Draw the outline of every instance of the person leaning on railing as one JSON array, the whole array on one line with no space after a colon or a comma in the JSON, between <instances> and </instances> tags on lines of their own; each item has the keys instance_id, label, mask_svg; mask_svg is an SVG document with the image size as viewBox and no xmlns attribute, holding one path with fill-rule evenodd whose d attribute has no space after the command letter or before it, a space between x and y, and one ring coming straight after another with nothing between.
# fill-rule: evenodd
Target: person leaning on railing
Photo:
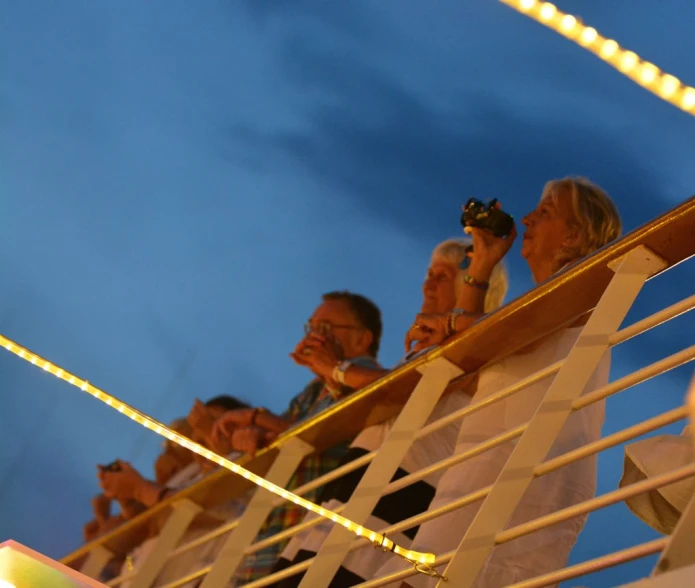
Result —
<instances>
[{"instance_id":1,"label":"person leaning on railing","mask_svg":"<svg viewBox=\"0 0 695 588\"><path fill-rule=\"evenodd\" d=\"M583 178L567 178L549 182L536 209L522 219L525 229L521 251L536 283L542 282L567 265L589 254L620 236L621 222L615 205L602 189ZM476 587L494 588L516 583L563 567L586 520L585 514L496 546L474 583ZM509 526L515 526L593 497L596 489L596 455L578 461L532 481L509 522ZM473 403L477 403L567 356L582 329L578 324L561 330L524 349L480 370ZM462 421L455 452L461 454L502 433L522 425L531 419L553 380L549 376L524 389L465 417ZM435 509L494 483L515 446L512 440L451 467L442 477L430 509ZM411 546L415 550L440 554L456 549L480 507L480 500L422 524ZM605 411L605 401L600 401L570 415L547 457L552 458L600 438ZM470 283L483 285L489 280L492 269L509 250L514 234L504 240L481 230L473 229L474 255L469 269ZM452 314L421 314L415 322L435 334L441 342L452 330L457 331L469 324L469 317ZM606 353L584 389L584 394L608 382L610 355ZM418 574L394 585L420 587L436 585L438 579ZM377 577L402 569L402 563L393 559L376 573Z\"/></svg>"},{"instance_id":2,"label":"person leaning on railing","mask_svg":"<svg viewBox=\"0 0 695 588\"><path fill-rule=\"evenodd\" d=\"M92 499L92 507L95 518L86 525L84 531L85 541L91 541L102 535L111 531L146 510L148 508L132 497L117 496L112 494L101 493ZM193 462L193 456L191 452L180 447L168 446L166 442L154 465L156 483L164 485L169 479ZM102 572L102 580L107 580L119 574L125 559L121 557L110 561ZM170 428L185 436L191 436L191 428L185 418L175 420L170 424ZM120 505L120 512L114 516L111 512L111 508L114 501ZM147 535L144 530L138 539L139 544Z\"/></svg>"},{"instance_id":3,"label":"person leaning on railing","mask_svg":"<svg viewBox=\"0 0 695 588\"><path fill-rule=\"evenodd\" d=\"M276 433L281 433L291 426L320 412L355 390L352 386L344 384L340 376L320 372L315 369L314 354L320 354L312 342L312 334L320 334L342 365L378 367L377 357L382 331L381 312L375 304L363 296L346 291L326 293L305 327L305 335L291 355L296 363L310 369L317 377L309 383L303 391L291 400L287 409L280 417L264 410L243 410L225 414L215 424L212 436L228 440L235 449L252 455L264 442L259 427L263 427ZM347 449L347 443L341 443L318 454L311 455L303 460L286 488L291 490L322 476L338 466ZM235 585L239 586L265 576L270 572L284 546L286 541L266 548L246 557L236 572ZM286 502L272 510L254 542L271 536L299 522L306 511L293 503ZM308 500L316 500L317 490L306 495Z\"/></svg>"},{"instance_id":4,"label":"person leaning on railing","mask_svg":"<svg viewBox=\"0 0 695 588\"><path fill-rule=\"evenodd\" d=\"M471 261L471 239L452 239L441 243L434 249L422 288L423 296L422 313L446 313L453 309L458 298L462 305L477 304L479 294L467 286L463 278ZM440 474L433 475L382 498L365 524L369 529L380 529L425 511L433 497ZM433 462L450 456L455 445L458 426L453 424L415 441L392 479L399 479ZM351 365L342 370L339 358L335 356L321 334L313 334L309 341L313 352L310 358L314 371L327 377L335 369L343 371L340 378L353 387L363 387L377 380L389 371L382 368ZM348 587L367 579L391 556L380 550L363 549L348 555L331 583L332 588ZM322 524L293 538L287 546L274 570L278 571L315 556L331 529L331 523L324 520ZM365 428L352 443L341 465L379 449L391 430L395 418L381 424ZM333 511L348 500L368 467L364 465L325 487L319 498L325 508ZM489 288L483 298L484 311L489 312L501 306L507 289L506 272L500 262L492 273ZM470 398L462 388L463 381L437 404L429 420L432 422L468 404ZM412 337L410 330L406 336L406 355L398 366L427 350L427 340L422 340L411 350ZM401 533L392 534L388 537L400 545L407 545L415 534L416 529ZM279 588L296 587L304 576L302 572L273 585ZM304 520L316 518L310 512Z\"/></svg>"},{"instance_id":5,"label":"person leaning on railing","mask_svg":"<svg viewBox=\"0 0 695 588\"><path fill-rule=\"evenodd\" d=\"M85 525L84 531L85 541L90 541L95 539L99 536L114 529L121 524L139 514L146 508L132 496L126 497L107 496L102 493L92 498L92 508L94 515L94 519ZM193 453L181 447L165 444L154 465L156 483L164 485L166 481L193 461ZM185 436L191 436L191 428L185 419L175 419L169 427ZM112 516L111 509L114 500L120 505L120 513ZM100 474L103 468L99 468Z\"/></svg>"},{"instance_id":6,"label":"person leaning on railing","mask_svg":"<svg viewBox=\"0 0 695 588\"><path fill-rule=\"evenodd\" d=\"M118 459L119 469L110 472L101 468L98 472L99 483L106 495L118 500L134 500L148 508L152 506L201 477L201 470L211 469L210 462L193 454L187 464L180 459L173 458L172 463L160 464L160 469L167 469L170 476L166 481L148 480L127 462ZM202 418L197 420L190 415L200 413L199 400L194 406L187 420L188 426L183 434L188 433L192 439L207 446L208 438L215 420L227 412L247 408L248 405L230 396L222 396L211 399L203 406L208 415L208 422L201 424ZM177 445L172 442L165 442L165 453L177 453L181 451Z\"/></svg>"},{"instance_id":7,"label":"person leaning on railing","mask_svg":"<svg viewBox=\"0 0 695 588\"><path fill-rule=\"evenodd\" d=\"M198 481L216 467L213 463L168 440L164 444L164 450L155 463L156 480L148 480L127 462L118 460L120 469L113 471L100 470L99 475L100 484L106 496L117 500L122 503L133 503L139 505L139 513ZM210 446L212 427L216 419L228 411L248 408L247 404L231 396L221 395L209 400L204 404L197 399L187 418L172 423L172 428L181 434L221 454L229 454L229 448L219 444ZM213 558L220 545L220 540L213 540L202 546L188 551L165 565L159 576L159 581L174 580ZM184 536L183 541L189 541L236 516L240 513L244 505L243 500L232 500L207 510L195 520ZM142 528L131 548L127 563L122 566L121 573L127 573L137 569L151 552L156 543L156 537L165 519L158 518ZM239 457L239 453L227 456L231 459ZM130 582L123 582L122 587L127 588Z\"/></svg>"}]
</instances>

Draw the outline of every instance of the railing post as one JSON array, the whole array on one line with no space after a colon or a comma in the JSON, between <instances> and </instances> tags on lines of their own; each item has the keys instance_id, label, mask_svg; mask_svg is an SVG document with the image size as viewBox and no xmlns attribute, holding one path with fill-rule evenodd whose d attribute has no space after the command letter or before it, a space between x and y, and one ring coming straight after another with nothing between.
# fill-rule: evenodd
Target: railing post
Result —
<instances>
[{"instance_id":1,"label":"railing post","mask_svg":"<svg viewBox=\"0 0 695 588\"><path fill-rule=\"evenodd\" d=\"M533 478L533 470L547 455L571 412L571 404L581 393L609 346L609 338L620 326L647 278L665 267L666 263L645 247L639 246L609 265L615 274L609 284L562 367L557 373L542 402L516 445L498 478L467 531L444 573L448 583L440 580L437 587L453 586L465 588L473 584L495 545L495 536L502 530L512 515Z\"/></svg>"},{"instance_id":2,"label":"railing post","mask_svg":"<svg viewBox=\"0 0 695 588\"><path fill-rule=\"evenodd\" d=\"M459 367L440 357L419 368L422 376L378 452L368 467L341 515L359 524L363 524L372 512L380 498L384 489L388 485L410 448L418 431L423 427L450 381L462 373ZM324 588L328 586L348 552L355 535L340 525L334 525L311 566L307 571L299 588Z\"/></svg>"},{"instance_id":3,"label":"railing post","mask_svg":"<svg viewBox=\"0 0 695 588\"><path fill-rule=\"evenodd\" d=\"M200 588L224 588L232 578L243 559L245 549L251 544L273 508L273 503L276 497L273 493L259 487L255 491L253 496L240 519L237 526L228 536ZM269 481L284 488L288 483L303 459L313 451L313 447L297 437L292 437L286 443L282 445L277 456L265 477Z\"/></svg>"},{"instance_id":4,"label":"railing post","mask_svg":"<svg viewBox=\"0 0 695 588\"><path fill-rule=\"evenodd\" d=\"M170 552L176 547L196 515L201 511L201 507L186 498L172 504L172 511L159 534L155 545L152 551L137 570L129 588L148 588L153 584L163 567Z\"/></svg>"},{"instance_id":5,"label":"railing post","mask_svg":"<svg viewBox=\"0 0 695 588\"><path fill-rule=\"evenodd\" d=\"M690 565L695 565L695 495L693 495L678 522L652 573L652 577ZM693 433L693 439L695 443L695 374L692 379L686 399L691 412L690 421Z\"/></svg>"},{"instance_id":6,"label":"railing post","mask_svg":"<svg viewBox=\"0 0 695 588\"><path fill-rule=\"evenodd\" d=\"M87 576L98 580L106 564L114 557L112 552L111 552L102 545L99 545L90 551L85 561L80 568L81 573Z\"/></svg>"}]
</instances>

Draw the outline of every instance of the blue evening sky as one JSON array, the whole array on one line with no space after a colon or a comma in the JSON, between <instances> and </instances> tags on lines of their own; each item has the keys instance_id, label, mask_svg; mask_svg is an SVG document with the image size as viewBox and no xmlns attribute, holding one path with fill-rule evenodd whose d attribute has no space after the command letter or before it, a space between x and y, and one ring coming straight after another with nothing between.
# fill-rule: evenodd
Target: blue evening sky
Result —
<instances>
[{"instance_id":1,"label":"blue evening sky","mask_svg":"<svg viewBox=\"0 0 695 588\"><path fill-rule=\"evenodd\" d=\"M470 196L501 199L518 218L533 207L546 180L570 174L588 176L613 194L629 231L695 193L695 118L654 97L584 50L494 0L200 0L196 1L0 0L0 332L165 422L186 414L193 400L227 392L279 412L310 376L287 358L301 334L301 326L325 291L346 288L371 296L383 308L385 327L382 362L390 366L401 356L403 335L420 305L420 284L433 245L459 232L460 205ZM89 397L7 354L0 356L0 540L12 538L56 558L78 547L96 486L95 465L121 456L148 473L161 440ZM691 0L558 0L558 5L690 84L695 86L695 3ZM693 369L685 366L609 401L606 434L678 405ZM572 558L577 561L656 537L620 505L592 515ZM688 316L614 351L614 378L692 344L695 322ZM629 319L638 319L693 292L694 274L692 262L647 285ZM653 559L579 581L589 586L609 586L647 573ZM600 492L615 488L621 473L622 448L601 456ZM532 286L516 246L511 255L512 299Z\"/></svg>"}]
</instances>

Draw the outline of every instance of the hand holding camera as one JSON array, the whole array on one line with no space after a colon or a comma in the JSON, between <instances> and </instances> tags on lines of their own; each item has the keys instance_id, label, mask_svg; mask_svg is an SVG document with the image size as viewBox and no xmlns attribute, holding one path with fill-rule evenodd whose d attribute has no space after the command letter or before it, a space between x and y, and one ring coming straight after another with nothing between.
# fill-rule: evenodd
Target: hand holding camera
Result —
<instances>
[{"instance_id":1,"label":"hand holding camera","mask_svg":"<svg viewBox=\"0 0 695 588\"><path fill-rule=\"evenodd\" d=\"M473 253L468 272L473 277L479 280L488 281L494 267L499 263L509 250L517 234L513 217L502 210L500 203L495 199L486 204L479 200L472 198L463 207L461 222L465 232L471 234L473 241Z\"/></svg>"},{"instance_id":2,"label":"hand holding camera","mask_svg":"<svg viewBox=\"0 0 695 588\"><path fill-rule=\"evenodd\" d=\"M466 205L464 205L461 219L461 223L465 232L470 232L466 229L473 228L478 228L486 230L490 232L495 236L501 238L506 238L511 234L514 228L514 221L512 216L502 211L501 206L497 199L494 199L487 204L474 198L470 198Z\"/></svg>"},{"instance_id":3,"label":"hand holding camera","mask_svg":"<svg viewBox=\"0 0 695 588\"><path fill-rule=\"evenodd\" d=\"M144 480L140 474L128 463L122 460L118 460L105 466L100 465L98 475L99 483L104 495L108 498L119 500L130 499L135 498L136 491Z\"/></svg>"}]
</instances>

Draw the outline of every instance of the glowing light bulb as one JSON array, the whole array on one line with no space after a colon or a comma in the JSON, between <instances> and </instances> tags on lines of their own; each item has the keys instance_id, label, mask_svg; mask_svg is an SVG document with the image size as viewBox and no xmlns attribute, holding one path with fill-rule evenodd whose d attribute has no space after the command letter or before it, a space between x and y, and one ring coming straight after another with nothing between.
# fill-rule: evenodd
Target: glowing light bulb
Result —
<instances>
[{"instance_id":1,"label":"glowing light bulb","mask_svg":"<svg viewBox=\"0 0 695 588\"><path fill-rule=\"evenodd\" d=\"M659 73L658 69L655 65L651 63L646 62L641 66L640 73L640 78L641 82L647 85L653 83L656 79Z\"/></svg>"},{"instance_id":2,"label":"glowing light bulb","mask_svg":"<svg viewBox=\"0 0 695 588\"><path fill-rule=\"evenodd\" d=\"M537 1L538 0L520 0L519 5L520 7L523 11L527 11L533 8Z\"/></svg>"},{"instance_id":3,"label":"glowing light bulb","mask_svg":"<svg viewBox=\"0 0 695 588\"><path fill-rule=\"evenodd\" d=\"M679 79L671 75L667 74L662 77L661 82L660 90L663 97L668 98L674 95L680 86L681 84Z\"/></svg>"},{"instance_id":4,"label":"glowing light bulb","mask_svg":"<svg viewBox=\"0 0 695 588\"><path fill-rule=\"evenodd\" d=\"M609 59L617 53L619 46L617 42L613 40L606 40L602 46L600 50L600 54L602 58Z\"/></svg>"},{"instance_id":5,"label":"glowing light bulb","mask_svg":"<svg viewBox=\"0 0 695 588\"><path fill-rule=\"evenodd\" d=\"M557 11L556 7L550 3L546 2L542 4L540 11L540 16L542 20L548 21L552 20L555 15Z\"/></svg>"},{"instance_id":6,"label":"glowing light bulb","mask_svg":"<svg viewBox=\"0 0 695 588\"><path fill-rule=\"evenodd\" d=\"M561 29L566 32L570 32L574 29L577 24L577 19L573 16L568 14L562 17L560 24Z\"/></svg>"},{"instance_id":7,"label":"glowing light bulb","mask_svg":"<svg viewBox=\"0 0 695 588\"><path fill-rule=\"evenodd\" d=\"M631 71L638 64L639 58L634 52L630 51L625 51L620 60L620 67L622 71L627 72Z\"/></svg>"},{"instance_id":8,"label":"glowing light bulb","mask_svg":"<svg viewBox=\"0 0 695 588\"><path fill-rule=\"evenodd\" d=\"M598 36L597 30L591 27L587 27L582 30L579 39L581 44L585 46L589 46L594 43Z\"/></svg>"},{"instance_id":9,"label":"glowing light bulb","mask_svg":"<svg viewBox=\"0 0 695 588\"><path fill-rule=\"evenodd\" d=\"M693 110L695 107L695 89L689 88L684 91L682 99L682 105L685 110Z\"/></svg>"}]
</instances>

